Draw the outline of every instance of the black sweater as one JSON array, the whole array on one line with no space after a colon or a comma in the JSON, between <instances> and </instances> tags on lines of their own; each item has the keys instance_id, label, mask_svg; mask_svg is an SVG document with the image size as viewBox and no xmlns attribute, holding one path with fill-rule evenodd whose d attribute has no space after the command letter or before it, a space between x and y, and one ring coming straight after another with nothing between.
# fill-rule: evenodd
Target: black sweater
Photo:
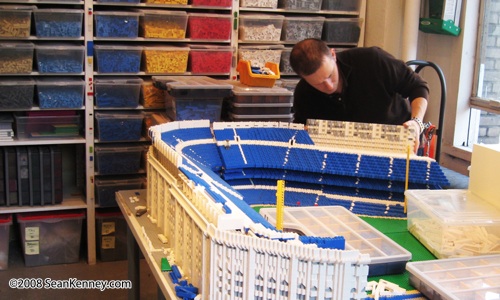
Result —
<instances>
[{"instance_id":1,"label":"black sweater","mask_svg":"<svg viewBox=\"0 0 500 300\"><path fill-rule=\"evenodd\" d=\"M395 58L391 55L378 47L354 48L337 53L337 63L339 74L343 79L342 92L329 95L318 91L301 78L295 89L293 110L294 114L294 122L306 124L307 119L335 120L372 123L400 125L411 118L411 108L408 102L418 97L428 98L429 89L425 81L402 61Z\"/></svg>"}]
</instances>

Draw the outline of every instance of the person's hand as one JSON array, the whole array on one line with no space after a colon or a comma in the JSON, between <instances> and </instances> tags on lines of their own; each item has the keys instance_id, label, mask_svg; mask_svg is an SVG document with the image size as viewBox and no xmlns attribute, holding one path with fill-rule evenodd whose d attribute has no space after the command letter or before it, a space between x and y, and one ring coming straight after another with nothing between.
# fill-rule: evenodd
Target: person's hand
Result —
<instances>
[{"instance_id":1,"label":"person's hand","mask_svg":"<svg viewBox=\"0 0 500 300\"><path fill-rule=\"evenodd\" d=\"M410 120L406 122L402 125L406 128L412 129L411 131L412 135L413 133L414 141L413 151L416 155L419 148L420 136L420 130L421 130L420 126L417 121L413 120Z\"/></svg>"}]
</instances>

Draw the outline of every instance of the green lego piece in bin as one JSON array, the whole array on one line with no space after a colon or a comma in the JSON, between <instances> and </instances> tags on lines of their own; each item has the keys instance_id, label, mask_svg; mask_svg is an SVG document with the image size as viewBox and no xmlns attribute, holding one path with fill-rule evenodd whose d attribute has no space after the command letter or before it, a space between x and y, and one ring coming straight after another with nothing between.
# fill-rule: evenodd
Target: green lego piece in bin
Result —
<instances>
[{"instance_id":1,"label":"green lego piece in bin","mask_svg":"<svg viewBox=\"0 0 500 300\"><path fill-rule=\"evenodd\" d=\"M163 272L167 272L172 270L171 266L168 261L167 258L161 258L161 271Z\"/></svg>"}]
</instances>

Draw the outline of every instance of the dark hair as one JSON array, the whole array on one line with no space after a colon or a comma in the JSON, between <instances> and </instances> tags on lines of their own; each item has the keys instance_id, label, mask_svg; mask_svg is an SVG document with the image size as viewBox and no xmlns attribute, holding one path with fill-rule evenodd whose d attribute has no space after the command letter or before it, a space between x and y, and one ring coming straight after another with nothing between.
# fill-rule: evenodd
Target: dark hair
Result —
<instances>
[{"instance_id":1,"label":"dark hair","mask_svg":"<svg viewBox=\"0 0 500 300\"><path fill-rule=\"evenodd\" d=\"M301 41L295 44L290 54L290 64L292 68L299 76L310 75L317 71L322 64L325 57L331 56L331 51L327 44L323 41L318 39L310 38Z\"/></svg>"}]
</instances>

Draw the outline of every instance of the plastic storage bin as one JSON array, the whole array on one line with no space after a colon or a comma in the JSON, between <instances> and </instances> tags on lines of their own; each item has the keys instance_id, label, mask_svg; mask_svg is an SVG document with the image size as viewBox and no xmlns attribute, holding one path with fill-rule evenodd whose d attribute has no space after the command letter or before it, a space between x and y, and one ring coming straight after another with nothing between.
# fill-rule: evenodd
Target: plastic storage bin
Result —
<instances>
[{"instance_id":1,"label":"plastic storage bin","mask_svg":"<svg viewBox=\"0 0 500 300\"><path fill-rule=\"evenodd\" d=\"M0 43L0 74L28 74L32 72L33 61L34 53L34 44L29 42L25 43Z\"/></svg>"},{"instance_id":2,"label":"plastic storage bin","mask_svg":"<svg viewBox=\"0 0 500 300\"><path fill-rule=\"evenodd\" d=\"M291 10L298 10L313 11L317 11L321 9L322 4L322 0L279 0L278 3L278 7L281 8Z\"/></svg>"},{"instance_id":3,"label":"plastic storage bin","mask_svg":"<svg viewBox=\"0 0 500 300\"><path fill-rule=\"evenodd\" d=\"M144 80L141 87L141 103L144 108L164 108L166 104L165 100L166 96L166 91L155 86L152 80Z\"/></svg>"},{"instance_id":4,"label":"plastic storage bin","mask_svg":"<svg viewBox=\"0 0 500 300\"><path fill-rule=\"evenodd\" d=\"M29 267L34 266L73 263L79 262L80 256L80 246L83 220L85 217L84 211L75 210L69 211L57 211L47 212L21 213L17 215L17 219L21 233L22 239L22 246L24 254L25 265Z\"/></svg>"},{"instance_id":5,"label":"plastic storage bin","mask_svg":"<svg viewBox=\"0 0 500 300\"><path fill-rule=\"evenodd\" d=\"M352 44L355 43L357 44L359 40L361 31L361 19L357 18L327 18L324 22L322 38L327 42L334 43L348 43Z\"/></svg>"},{"instance_id":6,"label":"plastic storage bin","mask_svg":"<svg viewBox=\"0 0 500 300\"><path fill-rule=\"evenodd\" d=\"M142 112L116 112L96 112L97 132L99 141L139 141L141 137L143 121L144 116Z\"/></svg>"},{"instance_id":7,"label":"plastic storage bin","mask_svg":"<svg viewBox=\"0 0 500 300\"><path fill-rule=\"evenodd\" d=\"M213 122L219 121L220 119L223 98L230 96L232 85L221 83L214 79L203 76L176 76L172 77L163 77L168 79L164 81L160 78L153 78L167 90L167 102L172 102L174 114L169 116L174 120L196 120L207 119Z\"/></svg>"},{"instance_id":8,"label":"plastic storage bin","mask_svg":"<svg viewBox=\"0 0 500 300\"><path fill-rule=\"evenodd\" d=\"M139 172L141 165L141 161L142 155L146 148L139 145L135 146L100 145L95 147L96 163L96 171L101 175L129 174L133 174Z\"/></svg>"},{"instance_id":9,"label":"plastic storage bin","mask_svg":"<svg viewBox=\"0 0 500 300\"><path fill-rule=\"evenodd\" d=\"M240 7L249 7L268 8L277 8L278 4L278 0L240 0Z\"/></svg>"},{"instance_id":10,"label":"plastic storage bin","mask_svg":"<svg viewBox=\"0 0 500 300\"><path fill-rule=\"evenodd\" d=\"M30 78L17 78L13 79L0 79L0 109L14 109L23 108L30 109L33 105L34 94L35 88L35 81Z\"/></svg>"},{"instance_id":11,"label":"plastic storage bin","mask_svg":"<svg viewBox=\"0 0 500 300\"><path fill-rule=\"evenodd\" d=\"M140 28L141 36L147 38L170 39L184 39L186 36L186 29L188 17L186 12L182 11L173 11L151 10L140 10L141 14L140 21Z\"/></svg>"},{"instance_id":12,"label":"plastic storage bin","mask_svg":"<svg viewBox=\"0 0 500 300\"><path fill-rule=\"evenodd\" d=\"M0 5L0 37L15 38L27 38L30 36L31 24L31 17L33 9L36 9L36 6L10 5Z\"/></svg>"},{"instance_id":13,"label":"plastic storage bin","mask_svg":"<svg viewBox=\"0 0 500 300\"><path fill-rule=\"evenodd\" d=\"M360 0L323 0L322 3L322 10L337 11L341 11L358 12L360 8Z\"/></svg>"},{"instance_id":14,"label":"plastic storage bin","mask_svg":"<svg viewBox=\"0 0 500 300\"><path fill-rule=\"evenodd\" d=\"M293 102L293 92L281 87L250 87L242 85L235 85L233 88L232 97L230 98L232 103L239 104L256 104L261 105L286 104L281 107L289 107ZM236 112L237 114L241 114L241 112ZM285 113L290 113L289 111Z\"/></svg>"},{"instance_id":15,"label":"plastic storage bin","mask_svg":"<svg viewBox=\"0 0 500 300\"><path fill-rule=\"evenodd\" d=\"M127 260L127 223L121 211L116 209L98 209L96 212L96 232L98 256L101 261L110 261Z\"/></svg>"},{"instance_id":16,"label":"plastic storage bin","mask_svg":"<svg viewBox=\"0 0 500 300\"><path fill-rule=\"evenodd\" d=\"M96 195L96 203L101 207L117 207L115 192L123 190L133 190L142 189L145 182L144 177L133 177L125 178L121 177L119 178L100 178L96 179L95 183Z\"/></svg>"},{"instance_id":17,"label":"plastic storage bin","mask_svg":"<svg viewBox=\"0 0 500 300\"><path fill-rule=\"evenodd\" d=\"M10 233L10 227L12 223L12 214L0 214L0 270L7 270L8 268L9 251Z\"/></svg>"},{"instance_id":18,"label":"plastic storage bin","mask_svg":"<svg viewBox=\"0 0 500 300\"><path fill-rule=\"evenodd\" d=\"M412 257L411 253L351 212L342 206L324 206L322 207L297 207L284 209L283 224L284 231L298 231L309 235L321 237L328 237L343 236L345 239L345 250L359 250L361 253L370 255L371 262L369 264L369 276L375 276L391 274L396 274L404 272L406 264ZM260 210L260 213L273 224L276 224L276 209L265 208Z\"/></svg>"},{"instance_id":19,"label":"plastic storage bin","mask_svg":"<svg viewBox=\"0 0 500 300\"><path fill-rule=\"evenodd\" d=\"M40 109L69 108L80 108L83 106L85 91L85 83L82 79L76 78L39 78L36 82L37 97Z\"/></svg>"},{"instance_id":20,"label":"plastic storage bin","mask_svg":"<svg viewBox=\"0 0 500 300\"><path fill-rule=\"evenodd\" d=\"M159 46L149 46L144 48L143 53L144 63L143 68L145 73L153 73L158 74L184 73L187 71L187 67L190 47Z\"/></svg>"},{"instance_id":21,"label":"plastic storage bin","mask_svg":"<svg viewBox=\"0 0 500 300\"><path fill-rule=\"evenodd\" d=\"M119 77L113 77L109 78L99 78L94 81L95 91L95 97L96 107L101 108L116 108L120 107L135 108L139 105L141 87L143 80L138 77L131 77L127 78Z\"/></svg>"},{"instance_id":22,"label":"plastic storage bin","mask_svg":"<svg viewBox=\"0 0 500 300\"><path fill-rule=\"evenodd\" d=\"M238 49L238 60L243 60L250 61L251 66L265 66L266 62L270 62L280 64L281 55L284 49L284 45L254 45L250 46L240 46Z\"/></svg>"},{"instance_id":23,"label":"plastic storage bin","mask_svg":"<svg viewBox=\"0 0 500 300\"><path fill-rule=\"evenodd\" d=\"M230 40L231 36L232 20L232 15L226 15L210 13L188 13L188 37L193 40Z\"/></svg>"},{"instance_id":24,"label":"plastic storage bin","mask_svg":"<svg viewBox=\"0 0 500 300\"><path fill-rule=\"evenodd\" d=\"M84 11L79 9L35 9L33 12L35 24L35 30L37 38L78 38L82 36L83 15Z\"/></svg>"},{"instance_id":25,"label":"plastic storage bin","mask_svg":"<svg viewBox=\"0 0 500 300\"><path fill-rule=\"evenodd\" d=\"M94 11L95 32L95 36L98 37L114 38L116 37L133 38L137 38L139 35L139 18L140 14L139 12L117 11Z\"/></svg>"},{"instance_id":26,"label":"plastic storage bin","mask_svg":"<svg viewBox=\"0 0 500 300\"><path fill-rule=\"evenodd\" d=\"M98 0L95 2L100 3L133 3L137 4L141 2L140 0Z\"/></svg>"},{"instance_id":27,"label":"plastic storage bin","mask_svg":"<svg viewBox=\"0 0 500 300\"><path fill-rule=\"evenodd\" d=\"M438 258L449 258L463 256L471 256L495 254L500 251L500 210L489 203L466 190L406 190L408 209L408 230L431 252Z\"/></svg>"},{"instance_id":28,"label":"plastic storage bin","mask_svg":"<svg viewBox=\"0 0 500 300\"><path fill-rule=\"evenodd\" d=\"M82 73L84 60L85 50L84 46L70 44L64 45L66 44L41 45L37 44L35 47L38 71L40 73Z\"/></svg>"},{"instance_id":29,"label":"plastic storage bin","mask_svg":"<svg viewBox=\"0 0 500 300\"><path fill-rule=\"evenodd\" d=\"M259 115L241 115L235 114L230 112L229 114L228 112L228 120L231 121L245 122L250 121L258 121L271 122L269 121L278 122L292 122L293 120L293 114L284 114L270 115L272 114L267 115L263 114Z\"/></svg>"},{"instance_id":30,"label":"plastic storage bin","mask_svg":"<svg viewBox=\"0 0 500 300\"><path fill-rule=\"evenodd\" d=\"M249 86L264 87L270 87L274 86L275 81L280 78L280 74L278 65L271 62L266 62L265 67L269 68L275 75L254 74L251 70L250 62L241 60L238 62L237 71L239 72L239 76L240 82L244 84Z\"/></svg>"},{"instance_id":31,"label":"plastic storage bin","mask_svg":"<svg viewBox=\"0 0 500 300\"><path fill-rule=\"evenodd\" d=\"M325 18L323 17L292 17L288 16L284 18L281 40L288 42L297 42L307 38L312 38L321 39L323 27L323 25Z\"/></svg>"},{"instance_id":32,"label":"plastic storage bin","mask_svg":"<svg viewBox=\"0 0 500 300\"><path fill-rule=\"evenodd\" d=\"M292 48L287 48L282 51L279 66L281 75L282 74L295 74L295 73L290 63L290 56Z\"/></svg>"},{"instance_id":33,"label":"plastic storage bin","mask_svg":"<svg viewBox=\"0 0 500 300\"><path fill-rule=\"evenodd\" d=\"M17 138L21 140L32 139L61 139L74 138L80 136L80 116L76 115L56 116L21 116L15 115L16 133Z\"/></svg>"},{"instance_id":34,"label":"plastic storage bin","mask_svg":"<svg viewBox=\"0 0 500 300\"><path fill-rule=\"evenodd\" d=\"M283 23L285 17L281 15L259 14L240 14L239 23L239 39L244 42L245 41L274 42L280 41Z\"/></svg>"},{"instance_id":35,"label":"plastic storage bin","mask_svg":"<svg viewBox=\"0 0 500 300\"><path fill-rule=\"evenodd\" d=\"M156 4L167 4L182 5L186 5L188 4L188 0L146 0L142 1L145 3Z\"/></svg>"},{"instance_id":36,"label":"plastic storage bin","mask_svg":"<svg viewBox=\"0 0 500 300\"><path fill-rule=\"evenodd\" d=\"M429 299L459 299L463 300L476 299L496 299L500 293L500 255L486 255L488 256L447 259L413 262L408 263L406 268L409 274L409 283Z\"/></svg>"},{"instance_id":37,"label":"plastic storage bin","mask_svg":"<svg viewBox=\"0 0 500 300\"><path fill-rule=\"evenodd\" d=\"M232 58L233 53L232 48L233 47L225 46L197 45L190 46L189 59L189 65L188 69L191 73L195 74L206 73L229 73L231 68Z\"/></svg>"},{"instance_id":38,"label":"plastic storage bin","mask_svg":"<svg viewBox=\"0 0 500 300\"><path fill-rule=\"evenodd\" d=\"M232 5L232 1L230 0L192 0L191 5L196 6L201 6L220 7L231 7Z\"/></svg>"},{"instance_id":39,"label":"plastic storage bin","mask_svg":"<svg viewBox=\"0 0 500 300\"><path fill-rule=\"evenodd\" d=\"M139 46L115 45L94 45L96 60L96 71L100 73L136 73L140 72L141 58L143 47Z\"/></svg>"}]
</instances>

